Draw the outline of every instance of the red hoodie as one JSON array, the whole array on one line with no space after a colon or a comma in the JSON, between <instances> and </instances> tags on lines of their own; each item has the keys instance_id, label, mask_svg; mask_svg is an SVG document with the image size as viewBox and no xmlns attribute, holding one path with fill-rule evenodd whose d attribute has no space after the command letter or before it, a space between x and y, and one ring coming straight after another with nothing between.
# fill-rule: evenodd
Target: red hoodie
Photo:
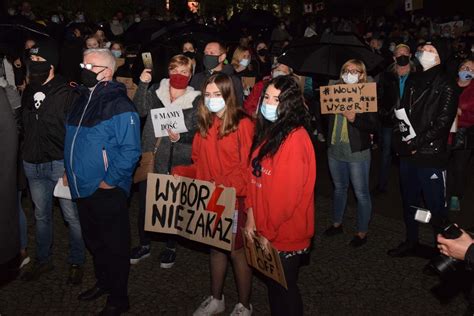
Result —
<instances>
[{"instance_id":1,"label":"red hoodie","mask_svg":"<svg viewBox=\"0 0 474 316\"><path fill-rule=\"evenodd\" d=\"M474 125L474 80L472 80L470 84L463 90L459 98L459 107L462 112L459 118L458 127L469 127Z\"/></svg>"},{"instance_id":2,"label":"red hoodie","mask_svg":"<svg viewBox=\"0 0 474 316\"><path fill-rule=\"evenodd\" d=\"M201 180L215 182L216 185L223 185L227 187L235 187L237 196L246 197L247 173L248 161L254 130L254 123L248 118L244 118L240 120L237 130L222 138L219 135L221 120L216 117L205 138L198 132L193 139L192 150L192 156L193 164L188 166L178 166L173 169L173 174L184 176Z\"/></svg>"},{"instance_id":3,"label":"red hoodie","mask_svg":"<svg viewBox=\"0 0 474 316\"><path fill-rule=\"evenodd\" d=\"M292 251L301 250L309 247L311 239L314 234L314 216L315 212L314 201L314 191L316 176L316 164L314 148L307 131L303 128L298 128L291 132L272 158L266 158L262 160L262 176L258 178L252 174L253 167L249 167L249 178L246 203L246 207L252 207L256 225L257 231L271 242L278 251ZM253 158L258 153L254 153Z\"/></svg>"}]
</instances>

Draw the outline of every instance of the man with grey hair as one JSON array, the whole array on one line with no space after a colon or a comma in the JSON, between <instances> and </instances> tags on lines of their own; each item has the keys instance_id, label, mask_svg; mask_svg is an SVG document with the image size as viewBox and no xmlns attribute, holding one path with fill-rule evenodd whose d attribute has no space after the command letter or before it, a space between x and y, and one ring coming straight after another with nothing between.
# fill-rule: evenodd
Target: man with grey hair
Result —
<instances>
[{"instance_id":1,"label":"man with grey hair","mask_svg":"<svg viewBox=\"0 0 474 316\"><path fill-rule=\"evenodd\" d=\"M72 197L77 203L83 235L87 247L92 254L97 282L92 288L80 294L78 299L85 301L94 300L105 294L109 294L107 303L100 315L119 315L129 309L128 294L128 284L130 249L130 225L127 207L127 198L129 194L134 168L140 156L140 120L134 105L127 96L125 86L112 80L115 67L115 59L108 49L89 49L84 52L81 75L83 86L78 87L80 96L74 105L66 124L65 157L66 174Z\"/></svg>"}]
</instances>

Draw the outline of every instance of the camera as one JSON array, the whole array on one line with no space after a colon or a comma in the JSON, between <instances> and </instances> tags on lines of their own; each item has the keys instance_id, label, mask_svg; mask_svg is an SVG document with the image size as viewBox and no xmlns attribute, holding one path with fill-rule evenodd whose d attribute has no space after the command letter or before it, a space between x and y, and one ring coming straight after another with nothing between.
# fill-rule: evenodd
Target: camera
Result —
<instances>
[{"instance_id":1,"label":"camera","mask_svg":"<svg viewBox=\"0 0 474 316\"><path fill-rule=\"evenodd\" d=\"M424 209L416 207L417 209L415 216L415 220L422 223L430 223L444 238L449 239L455 239L459 238L462 234L462 232L455 224L450 222L447 218L441 217L433 216L429 210ZM443 275L450 271L457 271L457 264L459 261L455 259L442 254L431 259L428 265L435 271L440 274Z\"/></svg>"}]
</instances>

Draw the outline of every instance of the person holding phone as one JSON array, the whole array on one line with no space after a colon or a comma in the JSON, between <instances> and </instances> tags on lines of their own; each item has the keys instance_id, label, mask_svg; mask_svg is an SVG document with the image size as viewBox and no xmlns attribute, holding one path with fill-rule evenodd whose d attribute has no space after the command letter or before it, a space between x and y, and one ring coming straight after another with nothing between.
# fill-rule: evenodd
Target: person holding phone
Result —
<instances>
[{"instance_id":1,"label":"person holding phone","mask_svg":"<svg viewBox=\"0 0 474 316\"><path fill-rule=\"evenodd\" d=\"M169 173L172 165L191 164L191 145L195 131L196 112L198 107L198 102L201 92L195 90L189 86L189 81L192 74L192 60L184 55L177 55L172 57L168 65L168 77L155 84L149 85L152 79L152 70L148 68L144 69L140 77L140 82L134 98L134 102L141 117L147 117L142 134L142 152L148 152L153 151L157 144L150 112L153 109L174 106L178 106L183 112L187 133L175 133L169 129L169 137L160 138L155 161L155 172L163 174ZM145 180L139 183L139 209L138 228L140 245L132 249L130 264L136 264L150 256L151 238L144 232L146 196L147 184ZM160 255L160 268L170 268L174 265L176 258L176 240L172 237L168 237L165 248Z\"/></svg>"}]
</instances>

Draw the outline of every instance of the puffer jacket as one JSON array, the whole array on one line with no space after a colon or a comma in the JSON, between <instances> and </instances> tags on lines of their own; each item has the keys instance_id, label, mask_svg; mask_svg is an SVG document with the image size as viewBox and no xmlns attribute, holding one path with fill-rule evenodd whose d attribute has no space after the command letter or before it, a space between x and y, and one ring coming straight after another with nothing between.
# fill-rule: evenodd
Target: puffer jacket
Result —
<instances>
[{"instance_id":1,"label":"puffer jacket","mask_svg":"<svg viewBox=\"0 0 474 316\"><path fill-rule=\"evenodd\" d=\"M401 102L401 107L405 108L408 117L417 136L409 142L402 142L402 137L397 123L395 124L394 133L394 141L397 152L410 155L411 152L417 151L411 158L417 161L419 164L424 165L423 161L431 161L436 165L441 166L445 161L444 153L447 153L447 143L449 132L455 117L457 109L458 96L455 87L455 83L443 72L441 64L426 71L414 74L408 80L406 84L404 95ZM427 166L432 166L430 162ZM436 163L432 160L438 160Z\"/></svg>"}]
</instances>

